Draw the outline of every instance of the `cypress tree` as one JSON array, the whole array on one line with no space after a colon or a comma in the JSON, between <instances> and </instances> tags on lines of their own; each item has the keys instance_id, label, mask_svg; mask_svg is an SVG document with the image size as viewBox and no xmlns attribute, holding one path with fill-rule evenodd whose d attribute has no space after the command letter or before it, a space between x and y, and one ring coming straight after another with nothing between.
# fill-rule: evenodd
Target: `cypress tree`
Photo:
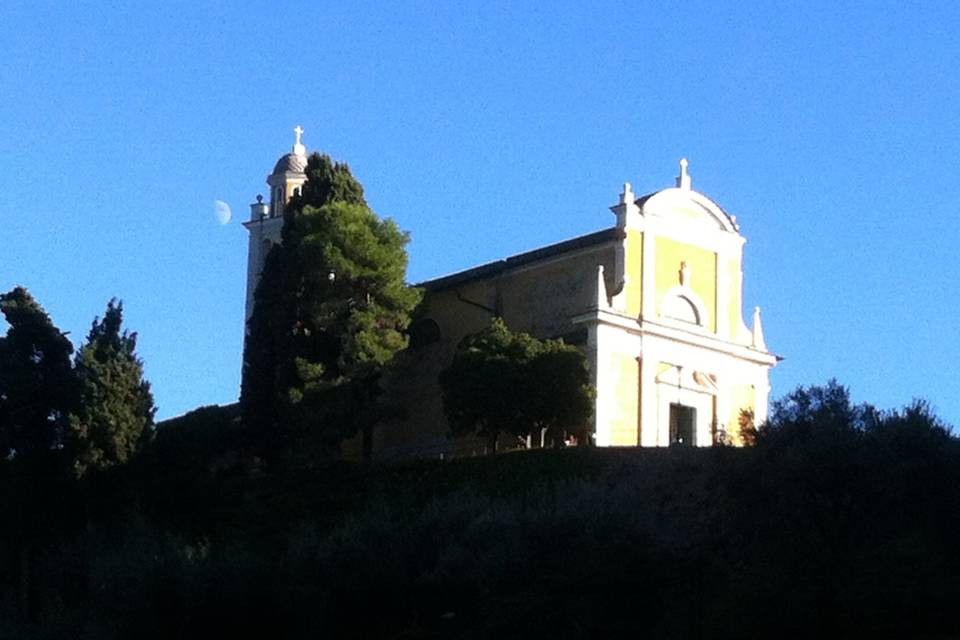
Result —
<instances>
[{"instance_id":1,"label":"cypress tree","mask_svg":"<svg viewBox=\"0 0 960 640\"><path fill-rule=\"evenodd\" d=\"M74 468L78 476L93 470L101 470L127 461L145 436L151 431L155 409L149 383L143 377L143 364L136 354L137 334L121 330L123 310L122 303L111 300L102 319L95 318L85 343L76 356L76 372L80 387L80 400L69 421L75 452Z\"/></svg>"}]
</instances>

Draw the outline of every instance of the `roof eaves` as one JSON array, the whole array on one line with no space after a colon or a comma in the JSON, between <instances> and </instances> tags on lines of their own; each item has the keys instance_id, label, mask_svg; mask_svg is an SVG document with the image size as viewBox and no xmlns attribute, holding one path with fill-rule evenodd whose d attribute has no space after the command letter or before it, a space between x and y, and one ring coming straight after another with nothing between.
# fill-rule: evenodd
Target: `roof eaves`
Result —
<instances>
[{"instance_id":1,"label":"roof eaves","mask_svg":"<svg viewBox=\"0 0 960 640\"><path fill-rule=\"evenodd\" d=\"M622 239L624 232L616 227L612 227L536 249L454 273L418 283L416 286L422 287L430 291L436 291L451 288L472 281L495 275L508 270L573 251L608 242Z\"/></svg>"}]
</instances>

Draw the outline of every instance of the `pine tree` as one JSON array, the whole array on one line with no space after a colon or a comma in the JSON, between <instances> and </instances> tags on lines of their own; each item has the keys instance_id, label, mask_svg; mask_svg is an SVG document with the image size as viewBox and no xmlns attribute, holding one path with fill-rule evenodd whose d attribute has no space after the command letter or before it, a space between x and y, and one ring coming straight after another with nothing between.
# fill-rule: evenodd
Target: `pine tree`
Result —
<instances>
[{"instance_id":1,"label":"pine tree","mask_svg":"<svg viewBox=\"0 0 960 640\"><path fill-rule=\"evenodd\" d=\"M405 332L412 309L420 302L420 291L405 284L408 234L400 230L394 221L380 218L366 205L361 184L355 180L346 164L332 162L329 156L314 154L308 160L306 185L287 206L281 243L269 253L255 296L255 304L249 327L241 403L245 421L255 429L267 434L274 447L287 448L295 437L306 435L325 448L336 449L340 442L360 430L368 430L378 418L376 402L382 370L407 343Z\"/></svg>"},{"instance_id":2,"label":"pine tree","mask_svg":"<svg viewBox=\"0 0 960 640\"><path fill-rule=\"evenodd\" d=\"M149 383L143 379L143 364L135 354L137 334L121 330L123 310L121 303L111 299L103 317L94 320L86 341L76 356L76 372L80 385L80 400L76 411L71 414L69 421L75 453L74 467L78 476L92 470L101 470L127 461L152 427L155 409Z\"/></svg>"}]
</instances>

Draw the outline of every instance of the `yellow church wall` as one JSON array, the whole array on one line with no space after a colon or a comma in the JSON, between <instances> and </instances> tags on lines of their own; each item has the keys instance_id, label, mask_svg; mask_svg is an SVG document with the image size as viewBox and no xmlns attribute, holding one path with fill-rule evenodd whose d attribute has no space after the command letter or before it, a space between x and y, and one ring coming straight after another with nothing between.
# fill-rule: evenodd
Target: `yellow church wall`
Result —
<instances>
[{"instance_id":1,"label":"yellow church wall","mask_svg":"<svg viewBox=\"0 0 960 640\"><path fill-rule=\"evenodd\" d=\"M609 354L606 373L609 377L617 402L614 409L608 417L610 426L610 444L614 446L635 446L639 444L638 436L639 410L639 364L637 359L626 354L614 352Z\"/></svg>"},{"instance_id":2,"label":"yellow church wall","mask_svg":"<svg viewBox=\"0 0 960 640\"><path fill-rule=\"evenodd\" d=\"M492 310L500 310L510 329L528 332L538 337L557 337L571 333L570 317L582 313L594 303L597 265L602 263L609 279L608 286L613 288L615 247L610 243L552 261L548 261L465 283L456 287L427 293L417 317L436 321L440 331L440 341L399 354L399 371L385 382L388 392L405 406L407 415L403 418L386 421L378 426L374 433L374 457L381 458L386 455L432 457L442 451L447 455L466 456L483 453L488 444L474 437L447 439L448 428L442 405L438 375L453 359L458 345L463 338L488 326L492 317ZM344 453L355 456L360 449L360 441L345 443ZM634 387L634 397L633 444L636 444L636 391ZM500 445L509 444L504 436ZM636 385L636 371L632 376Z\"/></svg>"},{"instance_id":3,"label":"yellow church wall","mask_svg":"<svg viewBox=\"0 0 960 640\"><path fill-rule=\"evenodd\" d=\"M604 265L607 290L612 293L615 287L614 250L612 245L573 255L560 260L506 274L498 279L494 299L498 296L506 323L511 329L528 332L540 338L561 336L571 331L570 318L596 304L595 296L597 265Z\"/></svg>"},{"instance_id":4,"label":"yellow church wall","mask_svg":"<svg viewBox=\"0 0 960 640\"><path fill-rule=\"evenodd\" d=\"M435 320L441 329L441 341L452 354L461 338L488 325L490 320L490 312L481 307L495 308L496 302L496 291L489 281L480 281L460 287L456 290L447 290L435 293L427 293L419 316ZM458 292L461 299L456 298Z\"/></svg>"},{"instance_id":5,"label":"yellow church wall","mask_svg":"<svg viewBox=\"0 0 960 640\"><path fill-rule=\"evenodd\" d=\"M474 438L461 438L451 441L447 439L448 428L443 412L438 376L440 371L449 364L461 339L466 335L478 331L489 324L490 314L482 309L459 301L454 290L446 290L426 295L418 316L434 320L440 328L441 336L438 342L399 353L397 359L398 373L388 377L384 382L389 399L402 403L406 414L403 418L387 420L374 430L373 454L376 459L386 456L407 457L435 457L442 451L454 455L483 454L485 444ZM459 293L464 299L487 305L494 299L493 288L486 280L460 286ZM360 441L347 443L352 454L359 450Z\"/></svg>"},{"instance_id":6,"label":"yellow church wall","mask_svg":"<svg viewBox=\"0 0 960 640\"><path fill-rule=\"evenodd\" d=\"M716 332L717 322L717 260L716 253L707 249L661 236L656 239L656 256L655 279L657 295L657 308L660 313L665 292L679 284L679 272L682 261L690 267L691 279L689 285L702 300L710 317L708 327L711 331Z\"/></svg>"},{"instance_id":7,"label":"yellow church wall","mask_svg":"<svg viewBox=\"0 0 960 640\"><path fill-rule=\"evenodd\" d=\"M725 266L728 276L727 280L729 288L728 296L728 309L729 319L728 324L729 332L729 336L722 336L732 341L736 341L738 336L738 330L742 323L742 274L740 262L736 260L727 260Z\"/></svg>"},{"instance_id":8,"label":"yellow church wall","mask_svg":"<svg viewBox=\"0 0 960 640\"><path fill-rule=\"evenodd\" d=\"M594 304L597 265L603 264L609 280L607 286L612 289L614 249L611 245L568 257L562 260L534 266L472 282L453 288L426 294L419 316L434 319L440 328L444 356L451 358L462 338L489 325L494 310L500 311L510 329L528 332L540 338L561 336L571 330L570 319Z\"/></svg>"},{"instance_id":9,"label":"yellow church wall","mask_svg":"<svg viewBox=\"0 0 960 640\"><path fill-rule=\"evenodd\" d=\"M643 233L633 230L628 230L625 242L625 274L627 278L626 305L625 313L633 317L637 317L641 314L643 292L642 288L643 264Z\"/></svg>"},{"instance_id":10,"label":"yellow church wall","mask_svg":"<svg viewBox=\"0 0 960 640\"><path fill-rule=\"evenodd\" d=\"M733 384L730 388L729 395L731 412L727 419L726 429L728 438L735 444L742 444L739 431L740 427L739 422L741 410L753 410L755 406L755 390L753 385L749 384Z\"/></svg>"}]
</instances>

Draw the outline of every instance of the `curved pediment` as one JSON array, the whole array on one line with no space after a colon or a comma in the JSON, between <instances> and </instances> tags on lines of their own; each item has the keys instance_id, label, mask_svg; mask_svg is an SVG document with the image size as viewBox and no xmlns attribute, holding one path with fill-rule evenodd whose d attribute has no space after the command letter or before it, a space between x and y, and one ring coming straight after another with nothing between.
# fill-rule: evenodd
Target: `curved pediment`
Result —
<instances>
[{"instance_id":1,"label":"curved pediment","mask_svg":"<svg viewBox=\"0 0 960 640\"><path fill-rule=\"evenodd\" d=\"M715 202L703 194L692 189L674 188L667 188L636 202L646 217L651 215L733 233L738 233L738 228L734 219Z\"/></svg>"}]
</instances>

